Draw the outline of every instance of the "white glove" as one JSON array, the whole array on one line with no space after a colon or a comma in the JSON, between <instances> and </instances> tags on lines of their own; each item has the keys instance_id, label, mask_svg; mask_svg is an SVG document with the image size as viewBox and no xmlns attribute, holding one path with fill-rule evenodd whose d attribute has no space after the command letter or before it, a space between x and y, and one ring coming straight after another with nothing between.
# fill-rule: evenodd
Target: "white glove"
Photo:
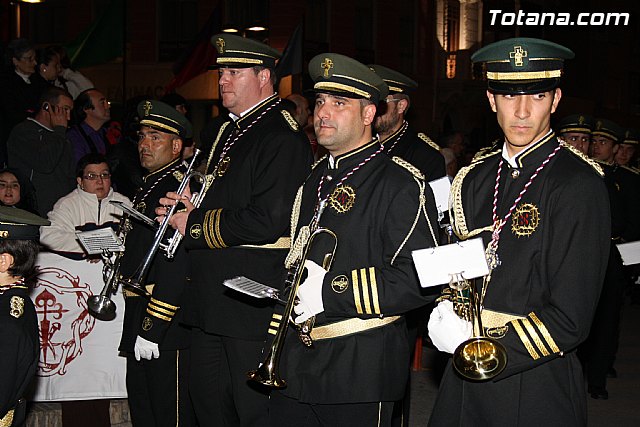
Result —
<instances>
[{"instance_id":1,"label":"white glove","mask_svg":"<svg viewBox=\"0 0 640 427\"><path fill-rule=\"evenodd\" d=\"M306 260L304 265L307 269L308 275L305 281L299 286L297 294L299 301L293 309L298 316L293 321L299 325L313 316L324 311L322 296L322 288L324 277L327 272L321 266L310 260Z\"/></svg>"},{"instance_id":2,"label":"white glove","mask_svg":"<svg viewBox=\"0 0 640 427\"><path fill-rule=\"evenodd\" d=\"M429 336L437 349L443 352L452 354L460 344L471 337L472 331L472 323L461 318L453 311L453 303L450 301L441 301L434 309L430 316L428 324L428 330Z\"/></svg>"},{"instance_id":3,"label":"white glove","mask_svg":"<svg viewBox=\"0 0 640 427\"><path fill-rule=\"evenodd\" d=\"M137 336L134 348L134 353L136 361L140 361L141 358L149 360L153 358L159 358L160 353L158 344L147 340L141 337L142 336Z\"/></svg>"}]
</instances>

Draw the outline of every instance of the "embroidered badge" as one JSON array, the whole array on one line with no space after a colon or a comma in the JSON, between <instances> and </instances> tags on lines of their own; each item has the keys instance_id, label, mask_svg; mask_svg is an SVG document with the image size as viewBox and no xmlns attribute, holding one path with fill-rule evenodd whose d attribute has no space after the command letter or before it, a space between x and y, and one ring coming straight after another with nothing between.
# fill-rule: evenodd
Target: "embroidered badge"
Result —
<instances>
[{"instance_id":1,"label":"embroidered badge","mask_svg":"<svg viewBox=\"0 0 640 427\"><path fill-rule=\"evenodd\" d=\"M23 315L24 311L24 300L22 297L16 296L12 296L10 300L10 315L14 317L15 318L19 318Z\"/></svg>"},{"instance_id":2,"label":"embroidered badge","mask_svg":"<svg viewBox=\"0 0 640 427\"><path fill-rule=\"evenodd\" d=\"M492 328L485 328L486 335L491 338L498 339L503 338L507 333L509 329L508 325L503 325L505 326L500 326Z\"/></svg>"},{"instance_id":3,"label":"embroidered badge","mask_svg":"<svg viewBox=\"0 0 640 427\"><path fill-rule=\"evenodd\" d=\"M148 317L146 317L143 319L142 328L144 331L148 331L152 328L153 324L152 320Z\"/></svg>"},{"instance_id":4,"label":"embroidered badge","mask_svg":"<svg viewBox=\"0 0 640 427\"><path fill-rule=\"evenodd\" d=\"M509 52L509 55L510 59L513 59L513 62L516 67L521 67L525 65L525 63L523 59L527 57L528 55L528 51L524 50L521 46L514 46L514 50L513 52Z\"/></svg>"},{"instance_id":5,"label":"embroidered badge","mask_svg":"<svg viewBox=\"0 0 640 427\"><path fill-rule=\"evenodd\" d=\"M8 238L10 234L9 231L5 230L1 230L3 231L0 231L0 238Z\"/></svg>"},{"instance_id":6,"label":"embroidered badge","mask_svg":"<svg viewBox=\"0 0 640 427\"><path fill-rule=\"evenodd\" d=\"M143 106L144 115L147 116L149 115L151 109L153 108L151 102L146 100Z\"/></svg>"},{"instance_id":7,"label":"embroidered badge","mask_svg":"<svg viewBox=\"0 0 640 427\"><path fill-rule=\"evenodd\" d=\"M354 205L356 196L355 190L351 187L347 185L343 185L336 187L329 197L328 200L329 206L334 209L336 213L341 214L348 212Z\"/></svg>"},{"instance_id":8,"label":"embroidered badge","mask_svg":"<svg viewBox=\"0 0 640 427\"><path fill-rule=\"evenodd\" d=\"M333 61L329 58L325 58L323 62L321 63L321 67L324 71L323 76L324 74L324 78L328 78L330 76L329 73L330 69L334 67L334 65Z\"/></svg>"},{"instance_id":9,"label":"embroidered badge","mask_svg":"<svg viewBox=\"0 0 640 427\"><path fill-rule=\"evenodd\" d=\"M199 239L202 234L202 228L201 224L195 224L191 226L190 230L190 234L193 239Z\"/></svg>"},{"instance_id":10,"label":"embroidered badge","mask_svg":"<svg viewBox=\"0 0 640 427\"><path fill-rule=\"evenodd\" d=\"M218 177L222 177L225 174L229 167L231 161L230 157L226 156L228 157L223 158L219 164L216 172Z\"/></svg>"},{"instance_id":11,"label":"embroidered badge","mask_svg":"<svg viewBox=\"0 0 640 427\"><path fill-rule=\"evenodd\" d=\"M345 292L348 288L348 284L349 284L347 276L343 275L339 275L334 278L331 283L331 287L333 291L339 294Z\"/></svg>"},{"instance_id":12,"label":"embroidered badge","mask_svg":"<svg viewBox=\"0 0 640 427\"><path fill-rule=\"evenodd\" d=\"M525 203L516 208L513 214L512 221L512 231L517 237L530 236L535 232L539 224L539 212L537 207L533 204Z\"/></svg>"},{"instance_id":13,"label":"embroidered badge","mask_svg":"<svg viewBox=\"0 0 640 427\"><path fill-rule=\"evenodd\" d=\"M220 38L218 38L215 43L217 49L219 54L224 54L225 43L224 39Z\"/></svg>"},{"instance_id":14,"label":"embroidered badge","mask_svg":"<svg viewBox=\"0 0 640 427\"><path fill-rule=\"evenodd\" d=\"M139 202L136 206L136 210L140 211L138 212L144 213L146 209L146 204L143 200L142 202Z\"/></svg>"}]
</instances>

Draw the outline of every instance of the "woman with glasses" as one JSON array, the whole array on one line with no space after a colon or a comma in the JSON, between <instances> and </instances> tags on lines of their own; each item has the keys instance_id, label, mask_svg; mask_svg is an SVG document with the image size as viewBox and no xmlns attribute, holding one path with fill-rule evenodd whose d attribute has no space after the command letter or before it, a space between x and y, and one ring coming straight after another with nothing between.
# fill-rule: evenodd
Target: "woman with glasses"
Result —
<instances>
[{"instance_id":1,"label":"woman with glasses","mask_svg":"<svg viewBox=\"0 0 640 427\"><path fill-rule=\"evenodd\" d=\"M109 202L113 200L123 202L130 206L130 200L125 196L114 191L111 185L111 171L106 159L103 155L91 153L81 158L77 167L77 188L59 200L48 214L51 226L41 228L41 243L51 251L73 259L82 259L87 257L76 238L76 231L86 231L109 227L116 229L123 211Z\"/></svg>"}]
</instances>

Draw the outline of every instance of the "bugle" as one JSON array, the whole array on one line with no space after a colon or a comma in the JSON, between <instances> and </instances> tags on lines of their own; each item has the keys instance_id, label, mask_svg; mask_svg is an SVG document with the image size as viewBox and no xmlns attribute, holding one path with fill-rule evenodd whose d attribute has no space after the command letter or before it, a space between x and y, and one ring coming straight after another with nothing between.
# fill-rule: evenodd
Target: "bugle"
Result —
<instances>
[{"instance_id":1,"label":"bugle","mask_svg":"<svg viewBox=\"0 0 640 427\"><path fill-rule=\"evenodd\" d=\"M163 220L157 230L150 248L147 252L141 263L131 277L122 279L122 285L131 288L144 295L148 295L143 283L153 259L161 245L169 226L169 223L177 208L177 204L173 204L167 211ZM175 193L181 194L185 191L191 179L196 176L202 176L202 174L193 170L196 160L201 150L196 149L180 184Z\"/></svg>"},{"instance_id":2,"label":"bugle","mask_svg":"<svg viewBox=\"0 0 640 427\"><path fill-rule=\"evenodd\" d=\"M286 387L286 381L281 378L279 371L279 363L288 329L289 322L291 318L296 301L298 289L301 284L302 279L305 268L304 264L308 257L310 248L314 239L321 234L327 234L332 238L334 243L332 251L324 256L323 263L323 269L329 270L337 248L337 237L333 231L325 228L317 228L310 234L302 255L290 273L290 290L283 314L270 347L264 361L259 366L256 370L250 371L247 375L249 379L267 386L275 388L282 388ZM302 327L297 325L299 334L306 335L310 341L309 335L312 322L305 322Z\"/></svg>"}]
</instances>

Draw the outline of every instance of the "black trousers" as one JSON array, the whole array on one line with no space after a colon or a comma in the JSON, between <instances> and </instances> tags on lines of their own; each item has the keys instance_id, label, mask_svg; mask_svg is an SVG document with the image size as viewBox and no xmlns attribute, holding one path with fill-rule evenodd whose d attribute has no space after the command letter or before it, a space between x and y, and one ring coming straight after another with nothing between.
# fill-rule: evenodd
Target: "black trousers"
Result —
<instances>
[{"instance_id":1,"label":"black trousers","mask_svg":"<svg viewBox=\"0 0 640 427\"><path fill-rule=\"evenodd\" d=\"M133 354L127 354L127 366L126 381L130 414L133 427L190 427L196 425L192 407L188 393L189 350L181 350L177 351L161 350L159 359L136 361Z\"/></svg>"},{"instance_id":2,"label":"black trousers","mask_svg":"<svg viewBox=\"0 0 640 427\"><path fill-rule=\"evenodd\" d=\"M624 290L625 280L621 261L617 249L612 248L603 287L593 321L588 339L583 344L581 349L584 354L587 369L586 376L590 388L606 388L606 376L614 361L618 343L620 317L624 296Z\"/></svg>"},{"instance_id":3,"label":"black trousers","mask_svg":"<svg viewBox=\"0 0 640 427\"><path fill-rule=\"evenodd\" d=\"M302 403L297 400L285 396L279 392L274 392L271 397L270 412L270 426L275 427L348 427L391 427L394 402L349 403L345 404L312 404Z\"/></svg>"},{"instance_id":4,"label":"black trousers","mask_svg":"<svg viewBox=\"0 0 640 427\"><path fill-rule=\"evenodd\" d=\"M247 381L247 372L256 368L262 359L263 340L255 341L221 336L207 333L195 327L192 331L191 358L191 374L189 384L189 389L197 418L200 427L216 426L268 426L269 389L261 385Z\"/></svg>"}]
</instances>

